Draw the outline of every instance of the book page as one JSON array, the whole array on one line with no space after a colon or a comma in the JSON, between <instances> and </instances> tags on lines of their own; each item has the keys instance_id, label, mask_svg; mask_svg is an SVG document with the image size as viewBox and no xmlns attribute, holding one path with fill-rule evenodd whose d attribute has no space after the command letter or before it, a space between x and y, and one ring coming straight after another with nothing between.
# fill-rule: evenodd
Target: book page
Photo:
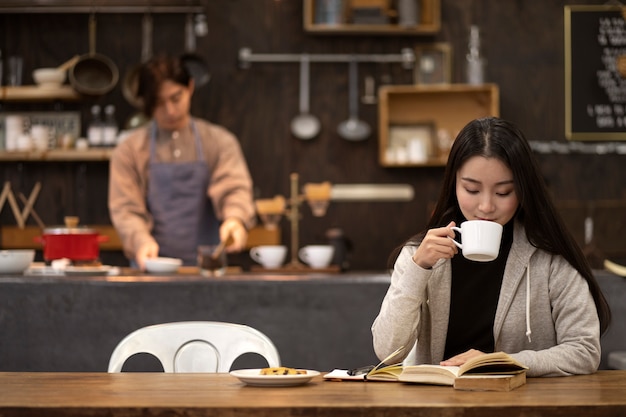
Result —
<instances>
[{"instance_id":1,"label":"book page","mask_svg":"<svg viewBox=\"0 0 626 417\"><path fill-rule=\"evenodd\" d=\"M405 367L397 380L404 382L409 382L430 384L453 385L454 381L459 374L460 368L455 366L430 365L424 364L422 365L414 365Z\"/></svg>"},{"instance_id":2,"label":"book page","mask_svg":"<svg viewBox=\"0 0 626 417\"><path fill-rule=\"evenodd\" d=\"M367 374L365 380L397 380L399 375L403 372L403 368L404 368L402 364L397 364L395 365L391 365L376 369L375 369Z\"/></svg>"},{"instance_id":3,"label":"book page","mask_svg":"<svg viewBox=\"0 0 626 417\"><path fill-rule=\"evenodd\" d=\"M460 367L459 376L468 373L501 374L510 374L522 372L528 368L504 352L495 352L476 357L469 360Z\"/></svg>"}]
</instances>

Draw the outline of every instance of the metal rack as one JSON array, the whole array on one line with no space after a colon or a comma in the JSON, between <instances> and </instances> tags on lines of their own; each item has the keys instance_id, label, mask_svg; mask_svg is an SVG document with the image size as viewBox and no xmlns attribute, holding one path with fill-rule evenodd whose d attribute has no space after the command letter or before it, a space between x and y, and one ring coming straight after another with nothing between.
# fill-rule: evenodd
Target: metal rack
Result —
<instances>
[{"instance_id":1,"label":"metal rack","mask_svg":"<svg viewBox=\"0 0 626 417\"><path fill-rule=\"evenodd\" d=\"M361 63L365 62L380 63L401 63L404 69L412 69L415 62L415 55L412 49L408 48L403 48L399 54L266 54L253 53L250 48L243 47L239 51L239 60L241 68L249 68L253 62L262 63L299 63L304 55L309 58L309 62L342 63L347 63L354 61Z\"/></svg>"},{"instance_id":2,"label":"metal rack","mask_svg":"<svg viewBox=\"0 0 626 417\"><path fill-rule=\"evenodd\" d=\"M0 14L6 13L7 14L48 14L52 13L59 14L86 14L95 12L101 14L137 14L149 12L155 14L180 14L191 13L198 14L206 12L202 6L164 6L158 7L130 6L102 6L98 7L78 6L59 7L55 6L41 6L39 7L0 7Z\"/></svg>"}]
</instances>

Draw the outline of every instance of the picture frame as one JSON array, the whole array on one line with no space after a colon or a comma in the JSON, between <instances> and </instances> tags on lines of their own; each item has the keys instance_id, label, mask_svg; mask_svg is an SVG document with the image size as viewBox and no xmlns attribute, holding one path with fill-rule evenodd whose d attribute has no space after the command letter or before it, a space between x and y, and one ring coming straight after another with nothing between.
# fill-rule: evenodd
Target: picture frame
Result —
<instances>
[{"instance_id":1,"label":"picture frame","mask_svg":"<svg viewBox=\"0 0 626 417\"><path fill-rule=\"evenodd\" d=\"M431 44L416 46L415 51L414 82L416 85L423 84L431 85L434 84L447 84L451 83L451 47L449 43L435 43Z\"/></svg>"}]
</instances>

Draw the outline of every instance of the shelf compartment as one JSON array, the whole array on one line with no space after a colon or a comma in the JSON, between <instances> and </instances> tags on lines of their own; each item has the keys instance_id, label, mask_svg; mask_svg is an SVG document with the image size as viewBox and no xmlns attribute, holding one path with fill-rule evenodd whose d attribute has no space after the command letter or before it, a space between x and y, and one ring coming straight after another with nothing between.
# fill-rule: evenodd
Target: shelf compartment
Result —
<instances>
[{"instance_id":1,"label":"shelf compartment","mask_svg":"<svg viewBox=\"0 0 626 417\"><path fill-rule=\"evenodd\" d=\"M499 116L499 87L494 84L475 85L457 84L447 84L443 85L393 85L379 87L379 162L382 167L441 166L446 165L448 148L460 130L470 121L476 118L491 116ZM397 158L397 152L404 144L398 142L402 137L391 137L390 133L395 134L398 128L404 129L413 127L419 140L426 138L424 145L426 158L416 162L410 158ZM424 133L430 126L430 134Z\"/></svg>"},{"instance_id":2,"label":"shelf compartment","mask_svg":"<svg viewBox=\"0 0 626 417\"><path fill-rule=\"evenodd\" d=\"M316 23L315 14L317 0L304 0L303 17L303 24L305 31L315 34L328 35L393 35L400 36L407 35L411 36L426 35L433 35L439 32L441 28L441 9L440 0L422 0L420 3L419 22L416 26L410 27L404 27L394 23L384 24L354 24L349 22L341 24L326 24Z\"/></svg>"}]
</instances>

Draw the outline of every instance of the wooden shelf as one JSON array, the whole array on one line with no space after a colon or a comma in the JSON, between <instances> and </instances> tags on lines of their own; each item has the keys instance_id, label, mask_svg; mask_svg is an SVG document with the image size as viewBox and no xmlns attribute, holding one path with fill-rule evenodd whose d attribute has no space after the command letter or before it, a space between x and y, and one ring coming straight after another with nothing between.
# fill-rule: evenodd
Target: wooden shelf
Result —
<instances>
[{"instance_id":1,"label":"wooden shelf","mask_svg":"<svg viewBox=\"0 0 626 417\"><path fill-rule=\"evenodd\" d=\"M499 116L499 87L494 84L475 85L457 84L440 84L436 85L392 85L379 87L379 164L385 167L414 167L445 166L449 147L460 130L470 121L477 118L489 116ZM424 142L424 147L427 159L423 162L412 163L409 158L399 161L391 158L397 154L397 149L407 145L403 142L414 131L415 137ZM404 129L403 136L399 136L397 128Z\"/></svg>"},{"instance_id":2,"label":"wooden shelf","mask_svg":"<svg viewBox=\"0 0 626 417\"><path fill-rule=\"evenodd\" d=\"M0 161L108 161L114 148L92 148L87 150L67 149L54 149L43 151L6 151L0 152Z\"/></svg>"},{"instance_id":3,"label":"wooden shelf","mask_svg":"<svg viewBox=\"0 0 626 417\"><path fill-rule=\"evenodd\" d=\"M6 86L1 88L0 100L5 101L29 101L33 102L38 101L47 101L64 100L71 101L78 100L82 97L71 86L67 85L63 85L58 88L42 88L34 85L32 86L28 86L10 87Z\"/></svg>"},{"instance_id":4,"label":"wooden shelf","mask_svg":"<svg viewBox=\"0 0 626 417\"><path fill-rule=\"evenodd\" d=\"M384 25L347 24L343 25L327 25L311 23L306 29L307 32L318 34L333 35L396 35L400 36L405 35L409 35L413 36L420 35L431 35L437 33L440 29L439 25L431 24L428 25L422 24L413 28L407 28L392 24Z\"/></svg>"},{"instance_id":5,"label":"wooden shelf","mask_svg":"<svg viewBox=\"0 0 626 417\"><path fill-rule=\"evenodd\" d=\"M424 0L420 3L422 8L419 12L419 23L413 27L405 27L395 24L356 24L350 23L349 12L346 15L346 23L342 24L324 24L316 23L315 15L316 7L316 0L304 0L303 19L303 24L305 31L315 34L334 35L395 35L399 36L408 35L412 36L427 35L432 35L438 33L441 28L441 11L440 0Z\"/></svg>"}]
</instances>

